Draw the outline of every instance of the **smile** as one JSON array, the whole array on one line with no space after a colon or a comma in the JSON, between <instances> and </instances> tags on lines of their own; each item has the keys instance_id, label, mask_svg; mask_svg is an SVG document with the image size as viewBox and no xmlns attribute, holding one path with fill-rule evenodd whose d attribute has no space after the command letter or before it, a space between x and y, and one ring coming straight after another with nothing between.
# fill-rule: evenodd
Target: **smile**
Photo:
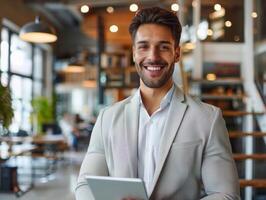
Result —
<instances>
[{"instance_id":1,"label":"smile","mask_svg":"<svg viewBox=\"0 0 266 200\"><path fill-rule=\"evenodd\" d=\"M161 70L161 67L147 67L147 70L152 71L157 71Z\"/></svg>"},{"instance_id":2,"label":"smile","mask_svg":"<svg viewBox=\"0 0 266 200\"><path fill-rule=\"evenodd\" d=\"M162 66L144 66L145 69L149 71L159 71L164 67Z\"/></svg>"}]
</instances>

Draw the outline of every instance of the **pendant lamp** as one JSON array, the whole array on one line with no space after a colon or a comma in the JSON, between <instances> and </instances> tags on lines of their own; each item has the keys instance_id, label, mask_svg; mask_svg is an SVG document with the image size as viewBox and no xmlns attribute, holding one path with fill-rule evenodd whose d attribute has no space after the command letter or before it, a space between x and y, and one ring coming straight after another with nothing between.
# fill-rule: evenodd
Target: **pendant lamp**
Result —
<instances>
[{"instance_id":1,"label":"pendant lamp","mask_svg":"<svg viewBox=\"0 0 266 200\"><path fill-rule=\"evenodd\" d=\"M74 57L72 58L71 59L69 63L64 70L65 72L70 73L84 73L85 71L85 63L79 58Z\"/></svg>"},{"instance_id":2,"label":"pendant lamp","mask_svg":"<svg viewBox=\"0 0 266 200\"><path fill-rule=\"evenodd\" d=\"M19 36L22 40L29 42L36 43L51 43L56 41L57 39L57 37L53 28L49 26L45 23L40 21L39 17L36 17L34 22L31 22L26 24L20 29Z\"/></svg>"}]
</instances>

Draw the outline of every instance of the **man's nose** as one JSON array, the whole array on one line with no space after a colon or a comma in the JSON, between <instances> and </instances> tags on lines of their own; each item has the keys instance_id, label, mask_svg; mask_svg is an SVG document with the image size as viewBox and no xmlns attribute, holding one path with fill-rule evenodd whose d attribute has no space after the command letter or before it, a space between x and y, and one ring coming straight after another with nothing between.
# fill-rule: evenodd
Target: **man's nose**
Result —
<instances>
[{"instance_id":1,"label":"man's nose","mask_svg":"<svg viewBox=\"0 0 266 200\"><path fill-rule=\"evenodd\" d=\"M158 49L155 47L151 48L150 49L148 55L148 59L152 61L155 61L159 59L160 58L160 54Z\"/></svg>"}]
</instances>

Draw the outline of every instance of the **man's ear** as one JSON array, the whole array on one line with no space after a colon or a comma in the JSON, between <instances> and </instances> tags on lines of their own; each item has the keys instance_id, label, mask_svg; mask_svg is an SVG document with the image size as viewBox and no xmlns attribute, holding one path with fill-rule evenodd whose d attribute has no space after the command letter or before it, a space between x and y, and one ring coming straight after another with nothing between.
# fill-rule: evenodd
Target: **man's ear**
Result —
<instances>
[{"instance_id":1,"label":"man's ear","mask_svg":"<svg viewBox=\"0 0 266 200\"><path fill-rule=\"evenodd\" d=\"M180 58L180 46L177 46L175 49L175 62L178 62Z\"/></svg>"}]
</instances>

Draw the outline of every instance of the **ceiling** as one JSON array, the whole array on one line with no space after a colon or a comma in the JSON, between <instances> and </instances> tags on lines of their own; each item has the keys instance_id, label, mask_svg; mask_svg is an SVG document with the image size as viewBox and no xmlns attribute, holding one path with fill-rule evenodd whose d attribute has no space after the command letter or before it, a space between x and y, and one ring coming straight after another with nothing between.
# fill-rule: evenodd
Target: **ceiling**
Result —
<instances>
[{"instance_id":1,"label":"ceiling","mask_svg":"<svg viewBox=\"0 0 266 200\"><path fill-rule=\"evenodd\" d=\"M128 10L129 5L137 1L127 0L23 0L26 4L30 6L51 22L58 32L59 38L55 48L55 52L58 57L68 57L84 49L96 46L98 32L97 18L101 16L104 28L104 35L105 41L109 44L115 44L122 47L130 47L131 41L128 32L128 26L134 14ZM170 5L175 2L184 2L184 7L191 6L193 0L138 0L137 3L140 7L155 6L170 8ZM243 5L243 0L201 0L202 6L213 6L216 2L228 7ZM90 12L86 14L80 14L80 7L85 4L90 6ZM108 28L113 24L117 25L119 29L117 33L111 33ZM111 14L106 12L107 6L113 6L115 11Z\"/></svg>"}]
</instances>

